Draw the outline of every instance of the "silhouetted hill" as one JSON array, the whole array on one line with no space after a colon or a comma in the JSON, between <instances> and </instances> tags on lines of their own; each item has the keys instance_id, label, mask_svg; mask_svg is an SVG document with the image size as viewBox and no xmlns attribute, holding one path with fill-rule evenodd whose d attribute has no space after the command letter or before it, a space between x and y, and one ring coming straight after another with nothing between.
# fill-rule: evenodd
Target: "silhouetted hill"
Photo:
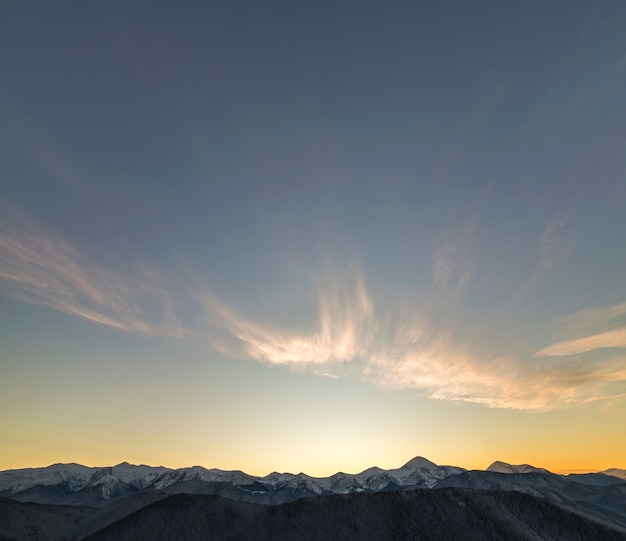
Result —
<instances>
[{"instance_id":1,"label":"silhouetted hill","mask_svg":"<svg viewBox=\"0 0 626 541\"><path fill-rule=\"evenodd\" d=\"M27 540L134 539L242 539L418 539L592 539L626 539L626 529L619 529L625 499L622 485L603 486L602 493L596 493L597 487L567 484L568 498L561 490L556 493L560 500L558 505L536 496L518 491L540 486L536 481L524 488L520 482L527 478L532 482L532 473L516 479L516 475L487 472L479 476L472 472L459 478L460 482L482 484L488 481L493 490L484 490L478 487L404 490L400 491L312 497L274 506L264 506L206 494L171 494L161 491L145 491L95 507L35 504L0 498L0 540ZM548 492L556 488L541 477Z\"/></svg>"},{"instance_id":2,"label":"silhouetted hill","mask_svg":"<svg viewBox=\"0 0 626 541\"><path fill-rule=\"evenodd\" d=\"M122 499L115 500L97 508L84 506L55 505L32 503L24 503L0 497L0 541L17 540L79 540L125 517L131 513L169 495L162 492L151 491L141 493Z\"/></svg>"},{"instance_id":3,"label":"silhouetted hill","mask_svg":"<svg viewBox=\"0 0 626 541\"><path fill-rule=\"evenodd\" d=\"M540 540L597 541L626 540L626 534L571 512L541 499L517 492L498 492L462 489L443 489L439 490L342 495L308 498L277 506L268 507L231 501L217 496L179 494L163 499L135 512L89 537L89 541L107 541L172 540L186 541L215 539L260 540L392 540L404 539L417 540Z\"/></svg>"},{"instance_id":4,"label":"silhouetted hill","mask_svg":"<svg viewBox=\"0 0 626 541\"><path fill-rule=\"evenodd\" d=\"M0 541L49 541L67 539L79 520L88 516L93 512L93 508L76 506L52 505L32 503L20 503L10 499L0 498Z\"/></svg>"}]
</instances>

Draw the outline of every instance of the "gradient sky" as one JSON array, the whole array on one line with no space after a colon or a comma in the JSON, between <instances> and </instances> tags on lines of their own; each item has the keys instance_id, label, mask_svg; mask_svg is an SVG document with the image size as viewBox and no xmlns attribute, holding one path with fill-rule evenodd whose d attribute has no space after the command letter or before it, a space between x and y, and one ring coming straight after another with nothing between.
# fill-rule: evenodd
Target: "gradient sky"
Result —
<instances>
[{"instance_id":1,"label":"gradient sky","mask_svg":"<svg viewBox=\"0 0 626 541\"><path fill-rule=\"evenodd\" d=\"M5 2L0 9L0 469L40 466L62 461L107 466L124 461L177 467L197 464L264 475L274 470L322 474L400 465L418 454L441 464L484 469L493 461L527 462L561 472L626 466L626 1L579 0L455 1L420 2L71 2Z\"/></svg>"}]
</instances>

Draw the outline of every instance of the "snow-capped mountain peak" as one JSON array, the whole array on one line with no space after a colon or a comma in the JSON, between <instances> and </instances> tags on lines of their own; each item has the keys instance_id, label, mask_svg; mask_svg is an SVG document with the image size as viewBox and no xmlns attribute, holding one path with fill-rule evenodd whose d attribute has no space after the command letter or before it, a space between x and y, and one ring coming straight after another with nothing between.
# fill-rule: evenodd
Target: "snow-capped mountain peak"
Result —
<instances>
[{"instance_id":1,"label":"snow-capped mountain peak","mask_svg":"<svg viewBox=\"0 0 626 541\"><path fill-rule=\"evenodd\" d=\"M431 487L435 485L437 481L446 477L467 471L465 469L452 466L440 466L422 457L415 457L400 468L387 471L397 482L400 486L410 486L414 485Z\"/></svg>"}]
</instances>

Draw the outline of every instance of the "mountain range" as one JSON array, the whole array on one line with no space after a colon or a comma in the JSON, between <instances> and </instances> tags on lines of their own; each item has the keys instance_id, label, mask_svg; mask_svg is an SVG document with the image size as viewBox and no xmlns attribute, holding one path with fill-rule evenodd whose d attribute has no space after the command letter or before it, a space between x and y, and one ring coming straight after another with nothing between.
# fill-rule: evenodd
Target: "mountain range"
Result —
<instances>
[{"instance_id":1,"label":"mountain range","mask_svg":"<svg viewBox=\"0 0 626 541\"><path fill-rule=\"evenodd\" d=\"M421 457L416 457L398 469L385 470L373 467L354 475L339 472L329 477L318 478L302 473L297 474L273 472L264 477L253 476L240 471L227 471L196 466L177 469L122 463L112 467L96 468L73 464L57 464L43 468L0 471L0 495L20 501L29 501L39 503L97 505L144 490L164 490L170 493L213 493L218 490L229 492L233 499L269 504L281 503L307 496L395 490L405 487L432 488L442 479L464 472L463 468L448 466L439 466Z\"/></svg>"},{"instance_id":2,"label":"mountain range","mask_svg":"<svg viewBox=\"0 0 626 541\"><path fill-rule=\"evenodd\" d=\"M227 471L196 466L177 469L123 463L110 467L97 468L73 464L57 464L43 468L0 471L0 538L31 539L48 538L24 534L28 525L42 524L43 531L49 531L45 517L52 516L56 525L69 521L57 538L81 539L136 515L149 522L156 519L147 519L153 506L178 505L176 497L206 498L192 504L214 506L214 500L205 500L210 496L253 507L236 507L247 517L259 506L282 507L306 498L367 497L362 502L369 502L368 495L411 492L432 493L459 491L466 496L474 493L485 502L494 502L486 494L502 494L506 501L535 509L529 500L519 501L505 494L524 494L541 502L547 502L596 524L603 524L626 538L626 470L613 469L595 473L560 475L527 464L513 465L497 461L485 470L469 470L453 466L440 466L422 457L416 457L400 468L387 470L373 467L357 474L338 473L322 479L301 473L297 474L275 472L263 477L250 475L240 471ZM21 533L9 535L3 529L12 524Z\"/></svg>"}]
</instances>

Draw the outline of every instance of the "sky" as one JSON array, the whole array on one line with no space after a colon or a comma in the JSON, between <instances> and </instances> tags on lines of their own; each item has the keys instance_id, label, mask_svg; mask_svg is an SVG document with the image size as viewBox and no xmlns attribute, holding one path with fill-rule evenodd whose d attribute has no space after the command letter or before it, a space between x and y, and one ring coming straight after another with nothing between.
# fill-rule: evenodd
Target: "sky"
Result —
<instances>
[{"instance_id":1,"label":"sky","mask_svg":"<svg viewBox=\"0 0 626 541\"><path fill-rule=\"evenodd\" d=\"M559 472L626 468L626 3L621 0L374 2L216 2L4 2L0 13L0 469L44 466L62 461L101 466L126 462L177 467L200 465L264 475L274 470L315 475L398 467L417 455L441 464L483 469L495 460L532 464Z\"/></svg>"}]
</instances>

